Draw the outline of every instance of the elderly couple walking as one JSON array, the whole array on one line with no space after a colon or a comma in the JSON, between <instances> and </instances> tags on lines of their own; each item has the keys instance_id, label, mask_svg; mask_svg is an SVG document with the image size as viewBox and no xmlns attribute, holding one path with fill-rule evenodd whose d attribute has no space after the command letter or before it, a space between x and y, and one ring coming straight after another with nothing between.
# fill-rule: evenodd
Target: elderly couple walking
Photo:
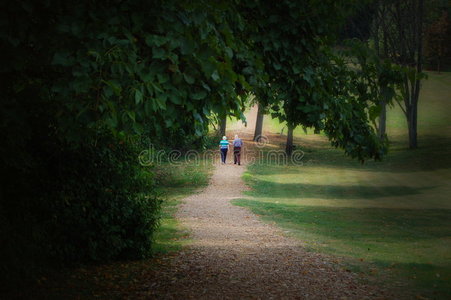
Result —
<instances>
[{"instance_id":1,"label":"elderly couple walking","mask_svg":"<svg viewBox=\"0 0 451 300\"><path fill-rule=\"evenodd\" d=\"M235 135L235 138L232 143L229 143L226 136L223 136L222 140L220 141L219 146L221 153L221 160L222 164L225 164L226 162L227 153L230 145L233 145L234 163L240 165L241 163L240 159L241 157L241 149L243 145L243 141L237 136L239 135Z\"/></svg>"}]
</instances>

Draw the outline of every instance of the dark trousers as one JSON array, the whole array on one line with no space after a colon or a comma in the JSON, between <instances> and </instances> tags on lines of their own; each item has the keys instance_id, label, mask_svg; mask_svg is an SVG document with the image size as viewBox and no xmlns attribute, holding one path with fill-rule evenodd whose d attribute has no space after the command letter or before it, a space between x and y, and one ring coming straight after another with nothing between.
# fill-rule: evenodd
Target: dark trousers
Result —
<instances>
[{"instance_id":1,"label":"dark trousers","mask_svg":"<svg viewBox=\"0 0 451 300\"><path fill-rule=\"evenodd\" d=\"M219 149L221 150L221 161L224 163L226 163L226 159L228 150L227 148L223 149Z\"/></svg>"},{"instance_id":2,"label":"dark trousers","mask_svg":"<svg viewBox=\"0 0 451 300\"><path fill-rule=\"evenodd\" d=\"M234 147L234 164L238 163L240 165L241 148L242 147Z\"/></svg>"}]
</instances>

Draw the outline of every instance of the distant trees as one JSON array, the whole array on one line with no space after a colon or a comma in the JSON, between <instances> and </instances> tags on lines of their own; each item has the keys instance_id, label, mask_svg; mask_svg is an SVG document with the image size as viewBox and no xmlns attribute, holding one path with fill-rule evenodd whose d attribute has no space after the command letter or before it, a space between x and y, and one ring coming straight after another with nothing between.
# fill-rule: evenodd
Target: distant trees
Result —
<instances>
[{"instance_id":1,"label":"distant trees","mask_svg":"<svg viewBox=\"0 0 451 300\"><path fill-rule=\"evenodd\" d=\"M393 9L394 22L396 27L396 33L390 39L391 45L389 49L391 50L390 57L399 64L405 67L405 73L403 83L404 112L407 119L409 135L409 148L417 148L417 129L418 107L420 88L420 82L423 77L422 71L423 69L423 36L424 0L411 0L396 3Z\"/></svg>"},{"instance_id":2,"label":"distant trees","mask_svg":"<svg viewBox=\"0 0 451 300\"><path fill-rule=\"evenodd\" d=\"M451 53L451 25L448 14L447 10L442 10L441 14L437 20L436 20L427 28L425 38L425 56L431 60L435 61L436 71L440 73L443 60L447 55Z\"/></svg>"},{"instance_id":3,"label":"distant trees","mask_svg":"<svg viewBox=\"0 0 451 300\"><path fill-rule=\"evenodd\" d=\"M403 67L403 78L402 82L399 86L401 90L403 99L403 104L402 108L407 120L409 139L409 148L417 148L417 123L419 95L421 86L420 82L424 77L423 71L424 10L424 0L381 0L375 2L376 10L373 19L373 26L372 37L376 51L381 58L389 59L393 63ZM381 99L381 114L379 120L379 132L382 136L385 132L385 109L386 103L384 99Z\"/></svg>"}]
</instances>

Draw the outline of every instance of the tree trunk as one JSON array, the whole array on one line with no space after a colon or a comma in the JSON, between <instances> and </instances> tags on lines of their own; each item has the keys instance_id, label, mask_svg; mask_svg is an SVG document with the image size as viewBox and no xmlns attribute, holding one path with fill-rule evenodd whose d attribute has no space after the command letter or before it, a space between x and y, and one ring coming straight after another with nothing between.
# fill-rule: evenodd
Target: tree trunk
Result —
<instances>
[{"instance_id":1,"label":"tree trunk","mask_svg":"<svg viewBox=\"0 0 451 300\"><path fill-rule=\"evenodd\" d=\"M386 106L386 102L382 100L381 103L381 111L379 116L379 120L378 133L380 138L384 137L386 133L386 111L387 113Z\"/></svg>"},{"instance_id":2,"label":"tree trunk","mask_svg":"<svg viewBox=\"0 0 451 300\"><path fill-rule=\"evenodd\" d=\"M380 1L375 1L376 11L376 18L375 18L373 34L375 50L378 57L386 57L386 39L384 19L383 9L383 5ZM385 99L380 100L381 110L379 117L379 123L377 128L379 137L384 137L386 133L386 104ZM384 51L384 55L381 54L381 43L380 36L381 28L383 35L382 46Z\"/></svg>"},{"instance_id":3,"label":"tree trunk","mask_svg":"<svg viewBox=\"0 0 451 300\"><path fill-rule=\"evenodd\" d=\"M416 105L412 105L408 112L408 121L409 141L409 148L412 149L418 148L417 147L417 107Z\"/></svg>"},{"instance_id":4,"label":"tree trunk","mask_svg":"<svg viewBox=\"0 0 451 300\"><path fill-rule=\"evenodd\" d=\"M417 138L417 124L418 104L420 88L420 79L416 79L415 82L412 93L412 101L410 107L408 111L408 119L409 141L409 148L414 149L418 147ZM419 0L418 5L417 11L418 15L418 19L416 23L416 30L415 34L417 51L416 70L417 74L420 74L422 71L422 41L423 19L424 0Z\"/></svg>"},{"instance_id":5,"label":"tree trunk","mask_svg":"<svg viewBox=\"0 0 451 300\"><path fill-rule=\"evenodd\" d=\"M375 50L377 54L378 57L381 57L380 48L379 29L380 31L380 19L384 17L382 15L381 17L380 7L380 3L376 1L377 9L377 16L376 20L374 38L375 46ZM379 116L379 120L378 133L380 138L384 137L386 133L386 104L385 100L381 100L380 103L381 107L381 111ZM385 44L385 39L384 42Z\"/></svg>"},{"instance_id":6,"label":"tree trunk","mask_svg":"<svg viewBox=\"0 0 451 300\"><path fill-rule=\"evenodd\" d=\"M288 125L287 141L286 146L286 152L287 156L291 156L293 149L293 132L295 127L291 125Z\"/></svg>"},{"instance_id":7,"label":"tree trunk","mask_svg":"<svg viewBox=\"0 0 451 300\"><path fill-rule=\"evenodd\" d=\"M440 40L438 48L439 49L438 52L439 52L437 58L437 71L440 75L440 67L441 63L440 65L441 59L442 47L442 43Z\"/></svg>"},{"instance_id":8,"label":"tree trunk","mask_svg":"<svg viewBox=\"0 0 451 300\"><path fill-rule=\"evenodd\" d=\"M260 140L262 133L263 121L264 115L263 113L264 109L260 103L258 105L258 109L257 114L256 123L253 140L257 142Z\"/></svg>"},{"instance_id":9,"label":"tree trunk","mask_svg":"<svg viewBox=\"0 0 451 300\"><path fill-rule=\"evenodd\" d=\"M220 120L219 129L219 133L221 137L226 135L226 130L227 116L225 116Z\"/></svg>"}]
</instances>

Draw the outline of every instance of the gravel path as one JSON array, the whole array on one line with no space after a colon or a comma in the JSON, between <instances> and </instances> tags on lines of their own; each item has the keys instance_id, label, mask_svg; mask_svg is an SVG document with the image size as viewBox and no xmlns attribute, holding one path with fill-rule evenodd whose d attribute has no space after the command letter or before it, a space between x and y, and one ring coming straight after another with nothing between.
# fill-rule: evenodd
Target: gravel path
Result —
<instances>
[{"instance_id":1,"label":"gravel path","mask_svg":"<svg viewBox=\"0 0 451 300\"><path fill-rule=\"evenodd\" d=\"M167 299L338 299L382 299L391 298L374 288L358 283L356 275L341 268L329 257L306 251L298 240L284 236L280 229L262 222L250 210L230 204L231 200L243 197L242 192L247 189L241 178L246 166L228 165L217 165L208 187L201 192L184 199L178 213L178 218L184 226L191 231L192 242L189 248L169 260L169 265L145 293L148 296Z\"/></svg>"},{"instance_id":2,"label":"gravel path","mask_svg":"<svg viewBox=\"0 0 451 300\"><path fill-rule=\"evenodd\" d=\"M242 193L247 189L241 178L246 167L232 164L230 154L228 164L216 166L209 185L204 190L185 199L179 209L177 217L183 226L189 229L192 242L188 248L175 256L168 258L160 267L150 286L145 286L141 288L143 298L174 299L383 299L392 298L381 289L364 285L358 281L357 275L342 268L331 257L307 251L302 246L300 241L283 235L282 231L276 227L262 222L249 210L231 204L231 200L244 197ZM245 145L253 147L251 140L256 116L257 108L253 107L247 117L249 123L247 127L242 124L234 124L229 135L229 140L236 133L245 138Z\"/></svg>"}]
</instances>

